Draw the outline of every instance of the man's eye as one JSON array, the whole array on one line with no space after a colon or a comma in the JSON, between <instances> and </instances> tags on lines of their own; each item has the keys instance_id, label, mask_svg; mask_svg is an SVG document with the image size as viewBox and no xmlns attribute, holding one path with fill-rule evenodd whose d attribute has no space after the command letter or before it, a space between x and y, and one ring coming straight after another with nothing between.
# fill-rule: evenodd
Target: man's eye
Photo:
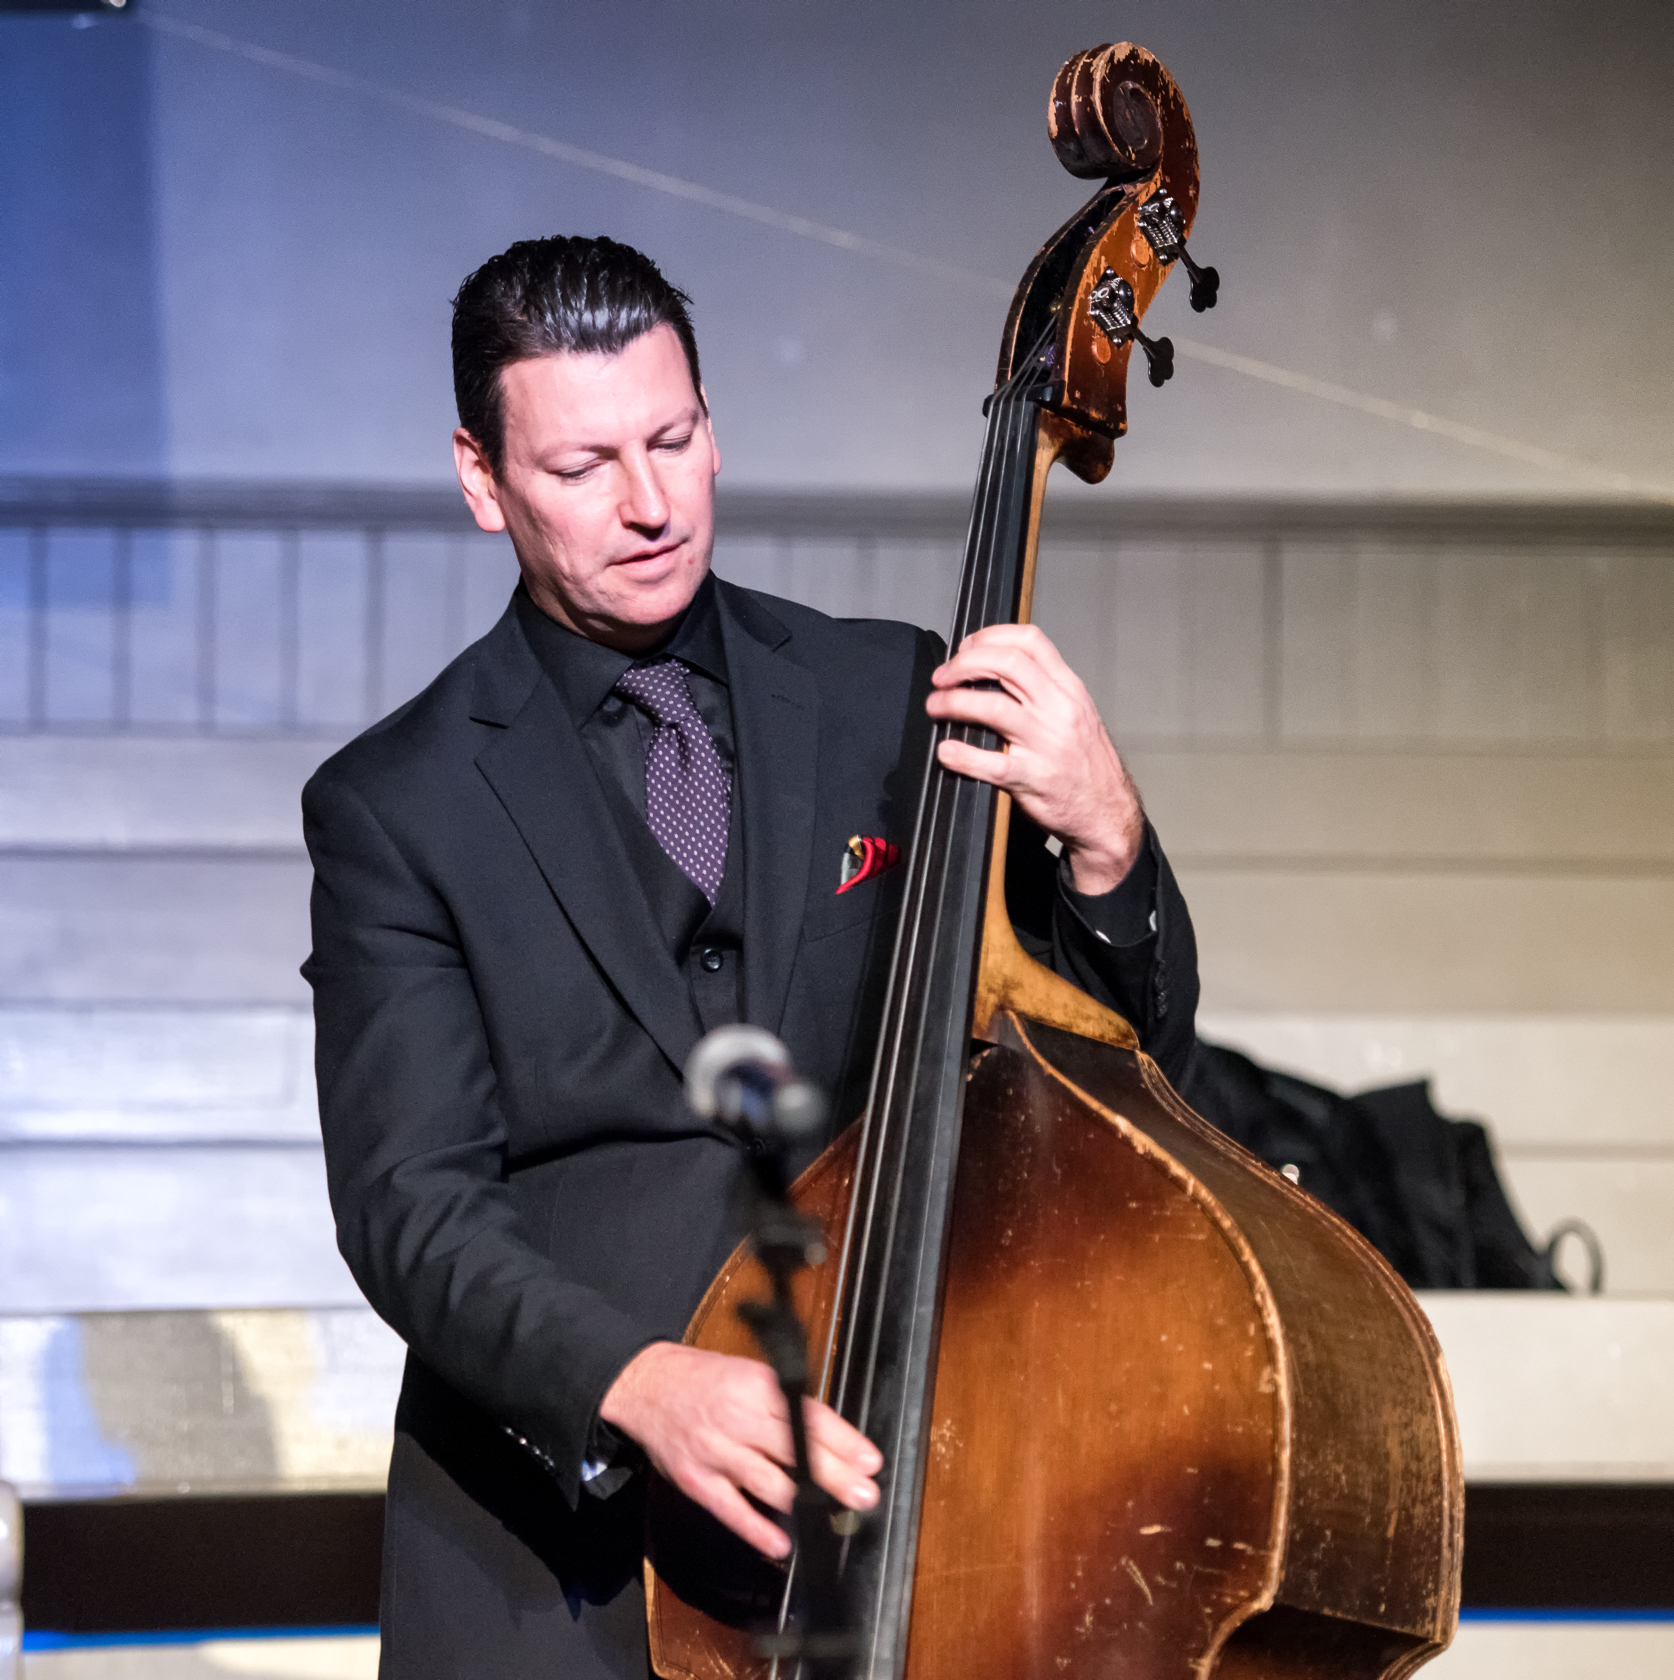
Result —
<instances>
[{"instance_id":1,"label":"man's eye","mask_svg":"<svg viewBox=\"0 0 1674 1680\"><path fill-rule=\"evenodd\" d=\"M655 447L665 452L676 453L682 452L689 444L692 438L693 434L689 432L676 437L659 440Z\"/></svg>"},{"instance_id":2,"label":"man's eye","mask_svg":"<svg viewBox=\"0 0 1674 1680\"><path fill-rule=\"evenodd\" d=\"M555 470L555 474L562 482L578 482L590 475L594 468L594 462L583 466Z\"/></svg>"}]
</instances>

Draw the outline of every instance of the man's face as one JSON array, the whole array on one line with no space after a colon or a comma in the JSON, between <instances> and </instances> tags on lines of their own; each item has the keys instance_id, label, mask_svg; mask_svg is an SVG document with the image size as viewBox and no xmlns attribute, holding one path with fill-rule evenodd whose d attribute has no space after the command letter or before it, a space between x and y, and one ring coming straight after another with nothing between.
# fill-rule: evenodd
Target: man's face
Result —
<instances>
[{"instance_id":1,"label":"man's face","mask_svg":"<svg viewBox=\"0 0 1674 1680\"><path fill-rule=\"evenodd\" d=\"M465 496L482 529L509 531L529 592L542 611L589 638L629 652L653 645L689 604L709 568L713 541L713 482L720 463L710 424L674 329L662 324L616 353L561 353L510 364L501 373L505 444L501 469L493 474L468 432L455 432L455 458Z\"/></svg>"}]
</instances>

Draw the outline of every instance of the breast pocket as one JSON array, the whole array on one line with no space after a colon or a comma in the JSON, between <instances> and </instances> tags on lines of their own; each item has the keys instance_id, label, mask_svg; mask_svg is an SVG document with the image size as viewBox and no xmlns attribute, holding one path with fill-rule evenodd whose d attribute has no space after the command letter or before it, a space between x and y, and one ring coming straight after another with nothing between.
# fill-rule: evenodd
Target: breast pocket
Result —
<instances>
[{"instance_id":1,"label":"breast pocket","mask_svg":"<svg viewBox=\"0 0 1674 1680\"><path fill-rule=\"evenodd\" d=\"M882 916L892 916L898 912L905 864L900 861L867 878L853 880L840 892L841 879L827 883L822 892L811 895L804 922L803 940L808 943L869 923Z\"/></svg>"}]
</instances>

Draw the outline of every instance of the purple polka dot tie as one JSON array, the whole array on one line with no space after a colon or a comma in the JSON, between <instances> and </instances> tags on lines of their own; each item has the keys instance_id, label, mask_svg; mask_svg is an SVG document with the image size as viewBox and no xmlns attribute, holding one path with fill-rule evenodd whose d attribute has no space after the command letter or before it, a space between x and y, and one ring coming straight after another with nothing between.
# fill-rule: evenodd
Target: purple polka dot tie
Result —
<instances>
[{"instance_id":1,"label":"purple polka dot tie","mask_svg":"<svg viewBox=\"0 0 1674 1680\"><path fill-rule=\"evenodd\" d=\"M646 804L648 825L661 847L714 905L724 873L728 841L732 777L694 703L684 667L675 659L665 659L628 668L615 687L651 718L654 729L646 760Z\"/></svg>"}]
</instances>

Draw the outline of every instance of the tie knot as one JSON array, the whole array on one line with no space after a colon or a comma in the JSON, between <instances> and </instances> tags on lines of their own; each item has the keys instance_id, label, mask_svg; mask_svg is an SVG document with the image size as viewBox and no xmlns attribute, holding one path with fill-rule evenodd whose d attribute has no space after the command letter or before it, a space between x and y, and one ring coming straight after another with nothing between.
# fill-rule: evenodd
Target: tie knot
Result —
<instances>
[{"instance_id":1,"label":"tie knot","mask_svg":"<svg viewBox=\"0 0 1674 1680\"><path fill-rule=\"evenodd\" d=\"M676 725L689 721L697 714L683 665L671 657L651 663L632 666L619 677L616 689L642 708L658 726Z\"/></svg>"}]
</instances>

